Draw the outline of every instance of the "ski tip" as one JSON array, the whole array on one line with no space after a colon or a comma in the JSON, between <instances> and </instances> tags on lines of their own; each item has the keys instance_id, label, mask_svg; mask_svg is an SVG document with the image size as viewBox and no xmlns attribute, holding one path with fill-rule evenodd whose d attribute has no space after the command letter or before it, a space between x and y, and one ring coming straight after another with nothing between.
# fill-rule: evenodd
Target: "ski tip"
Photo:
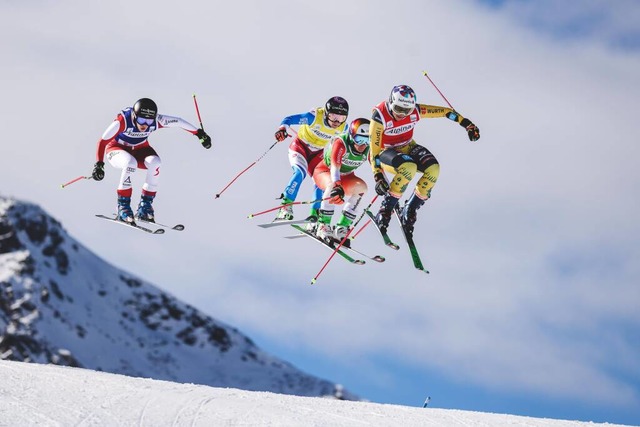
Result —
<instances>
[{"instance_id":1,"label":"ski tip","mask_svg":"<svg viewBox=\"0 0 640 427\"><path fill-rule=\"evenodd\" d=\"M163 229L158 229L154 231L153 230L153 234L164 234L165 232L165 230Z\"/></svg>"},{"instance_id":2,"label":"ski tip","mask_svg":"<svg viewBox=\"0 0 640 427\"><path fill-rule=\"evenodd\" d=\"M364 265L366 262L363 260L356 260L354 263L354 264L359 265Z\"/></svg>"},{"instance_id":3,"label":"ski tip","mask_svg":"<svg viewBox=\"0 0 640 427\"><path fill-rule=\"evenodd\" d=\"M178 224L174 226L173 225L172 229L178 231L183 231L185 228L185 226L181 224Z\"/></svg>"},{"instance_id":4,"label":"ski tip","mask_svg":"<svg viewBox=\"0 0 640 427\"><path fill-rule=\"evenodd\" d=\"M385 262L386 260L386 258L382 256L378 255L377 255L373 257L374 260L380 263Z\"/></svg>"}]
</instances>

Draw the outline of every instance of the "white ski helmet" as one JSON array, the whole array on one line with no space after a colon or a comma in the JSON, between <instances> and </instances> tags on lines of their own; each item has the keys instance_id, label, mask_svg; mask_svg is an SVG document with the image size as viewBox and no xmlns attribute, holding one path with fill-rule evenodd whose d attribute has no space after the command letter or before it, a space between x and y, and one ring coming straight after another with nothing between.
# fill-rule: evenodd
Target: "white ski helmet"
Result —
<instances>
[{"instance_id":1,"label":"white ski helmet","mask_svg":"<svg viewBox=\"0 0 640 427\"><path fill-rule=\"evenodd\" d=\"M398 85L393 88L389 97L388 106L389 110L399 118L403 118L410 114L415 109L416 103L416 96L414 90L410 87L406 85Z\"/></svg>"}]
</instances>

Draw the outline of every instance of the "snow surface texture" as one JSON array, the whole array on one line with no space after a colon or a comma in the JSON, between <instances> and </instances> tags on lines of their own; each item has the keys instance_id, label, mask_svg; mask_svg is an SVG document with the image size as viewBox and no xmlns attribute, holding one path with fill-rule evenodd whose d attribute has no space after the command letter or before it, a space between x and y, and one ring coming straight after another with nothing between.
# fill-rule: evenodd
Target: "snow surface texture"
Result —
<instances>
[{"instance_id":1,"label":"snow surface texture","mask_svg":"<svg viewBox=\"0 0 640 427\"><path fill-rule=\"evenodd\" d=\"M50 363L147 378L306 396L334 395L349 400L360 399L339 385L304 373L288 363L262 351L247 337L234 328L210 317L129 273L111 266L68 235L59 222L48 215L38 206L0 197L0 359L29 362Z\"/></svg>"},{"instance_id":2,"label":"snow surface texture","mask_svg":"<svg viewBox=\"0 0 640 427\"><path fill-rule=\"evenodd\" d=\"M228 388L219 388L130 377L76 368L16 362L0 361L0 425L15 426L65 426L69 425L82 426L102 425L117 426L228 426L251 425L294 426L391 426L395 427L426 426L538 426L542 427L609 426L614 424L600 424L431 408L420 408L364 402L345 401L329 398L303 397L265 392L254 392Z\"/></svg>"}]
</instances>

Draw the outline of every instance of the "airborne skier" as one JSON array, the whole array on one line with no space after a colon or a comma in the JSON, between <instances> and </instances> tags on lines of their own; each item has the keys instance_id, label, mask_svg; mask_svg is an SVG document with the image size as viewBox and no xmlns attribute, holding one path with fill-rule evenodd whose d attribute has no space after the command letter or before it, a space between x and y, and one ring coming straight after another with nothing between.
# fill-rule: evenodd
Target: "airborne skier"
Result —
<instances>
[{"instance_id":1,"label":"airborne skier","mask_svg":"<svg viewBox=\"0 0 640 427\"><path fill-rule=\"evenodd\" d=\"M440 166L434 155L426 148L416 143L413 137L414 128L419 119L445 117L460 124L466 130L471 141L477 141L480 137L480 132L477 126L451 108L416 103L416 95L412 88L406 85L400 85L393 88L387 101L383 101L374 108L370 127L371 161L375 184L375 190L378 195L385 196L375 220L382 233L386 233L392 213L402 195L417 172L421 174L414 191L400 212L400 218L406 235L411 240L417 216L417 211L430 196L431 191L437 180ZM386 181L384 170L394 174L390 184Z\"/></svg>"},{"instance_id":2,"label":"airborne skier","mask_svg":"<svg viewBox=\"0 0 640 427\"><path fill-rule=\"evenodd\" d=\"M365 118L357 118L350 123L348 130L335 138L325 146L322 160L314 170L313 177L317 187L324 191L323 200L320 208L318 224L316 233L317 237L326 241L342 241L349 231L350 226L357 215L356 211L367 189L367 185L362 179L355 175L355 170L366 161L369 150L369 120ZM330 224L334 211L334 205L343 204L341 216L333 229Z\"/></svg>"},{"instance_id":3,"label":"airborne skier","mask_svg":"<svg viewBox=\"0 0 640 427\"><path fill-rule=\"evenodd\" d=\"M114 167L122 170L117 190L118 213L116 219L123 222L135 225L134 214L131 207L132 187L131 177L138 168L147 170L145 183L143 184L141 198L135 215L135 219L148 222L155 222L155 216L152 204L156 194L159 180L161 160L155 150L151 147L147 138L155 130L168 127L179 127L198 137L202 145L208 150L211 146L211 138L203 129L199 129L190 123L181 118L158 114L157 104L149 98L141 98L131 107L126 108L119 113L111 124L105 131L97 144L96 159L91 178L100 182L104 177L104 157L106 152L108 162Z\"/></svg>"},{"instance_id":4,"label":"airborne skier","mask_svg":"<svg viewBox=\"0 0 640 427\"><path fill-rule=\"evenodd\" d=\"M344 131L349 110L349 105L345 99L336 95L327 101L324 107L318 107L306 113L285 117L275 135L277 141L283 141L288 137L287 128L293 125L300 125L297 135L289 145L288 156L293 173L287 185L282 194L282 208L277 212L276 220L293 220L293 210L291 204L296 198L300 187L306 176L311 174L321 159L324 146L335 136ZM309 220L313 221L317 220L320 203L313 204ZM323 192L316 187L314 200L320 199Z\"/></svg>"}]
</instances>

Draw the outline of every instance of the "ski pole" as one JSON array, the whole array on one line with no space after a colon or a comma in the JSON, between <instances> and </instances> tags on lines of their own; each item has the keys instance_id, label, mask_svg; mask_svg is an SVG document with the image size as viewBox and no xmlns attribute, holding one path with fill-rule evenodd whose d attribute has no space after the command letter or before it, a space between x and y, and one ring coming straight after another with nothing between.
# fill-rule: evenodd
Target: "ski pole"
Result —
<instances>
[{"instance_id":1,"label":"ski pole","mask_svg":"<svg viewBox=\"0 0 640 427\"><path fill-rule=\"evenodd\" d=\"M353 240L371 223L371 219L370 219L353 235L352 240Z\"/></svg>"},{"instance_id":2,"label":"ski pole","mask_svg":"<svg viewBox=\"0 0 640 427\"><path fill-rule=\"evenodd\" d=\"M61 188L65 188L65 187L70 185L80 180L85 179L92 179L92 177L90 176L80 176L66 183L62 184L61 183Z\"/></svg>"},{"instance_id":3,"label":"ski pole","mask_svg":"<svg viewBox=\"0 0 640 427\"><path fill-rule=\"evenodd\" d=\"M202 128L204 130L201 118L197 101L196 96L196 94L193 94L193 98L196 111L200 126L200 128Z\"/></svg>"},{"instance_id":4,"label":"ski pole","mask_svg":"<svg viewBox=\"0 0 640 427\"><path fill-rule=\"evenodd\" d=\"M365 215L367 210L369 210L378 197L377 193L369 204L363 211L361 215L354 225L353 228L354 230L356 226L364 216ZM358 234L360 234L371 222L370 218L357 232L353 235L352 240L356 238Z\"/></svg>"},{"instance_id":5,"label":"ski pole","mask_svg":"<svg viewBox=\"0 0 640 427\"><path fill-rule=\"evenodd\" d=\"M222 193L236 181L239 177L256 164L272 149L273 149L278 142L279 141L275 141L260 157L253 162L247 167L234 177L220 192L215 195L216 199L220 197Z\"/></svg>"},{"instance_id":6,"label":"ski pole","mask_svg":"<svg viewBox=\"0 0 640 427\"><path fill-rule=\"evenodd\" d=\"M307 204L311 204L324 201L330 199L328 198L324 198L322 199L307 201L293 202L279 205L279 206L263 211L248 215L247 218L253 218L253 217L279 209L284 206L298 205Z\"/></svg>"},{"instance_id":7,"label":"ski pole","mask_svg":"<svg viewBox=\"0 0 640 427\"><path fill-rule=\"evenodd\" d=\"M443 94L438 88L429 76L426 71L423 71L424 76L428 79L441 96L449 106L451 109L455 110L455 109Z\"/></svg>"},{"instance_id":8,"label":"ski pole","mask_svg":"<svg viewBox=\"0 0 640 427\"><path fill-rule=\"evenodd\" d=\"M353 229L351 229L340 242L336 247L330 256L316 275L311 281L311 285L315 284L318 278L324 270L329 263L333 258L341 247L343 246L344 242L348 239L350 234Z\"/></svg>"},{"instance_id":9,"label":"ski pole","mask_svg":"<svg viewBox=\"0 0 640 427\"><path fill-rule=\"evenodd\" d=\"M277 145L279 141L275 141L264 153L247 167L234 177L220 192L215 195L216 199L220 197L222 193L236 181L239 177L256 164L264 157L265 157L267 153ZM291 129L290 129L293 133L297 135L297 133Z\"/></svg>"},{"instance_id":10,"label":"ski pole","mask_svg":"<svg viewBox=\"0 0 640 427\"><path fill-rule=\"evenodd\" d=\"M351 232L355 229L356 225L361 221L365 214L368 209L372 206L376 199L377 199L378 195L376 195L369 204L363 211L363 212L360 216L355 222L353 227L351 227L349 231L337 246L332 253L315 277L311 281L311 285L315 284L318 278L332 259L350 236Z\"/></svg>"}]
</instances>

